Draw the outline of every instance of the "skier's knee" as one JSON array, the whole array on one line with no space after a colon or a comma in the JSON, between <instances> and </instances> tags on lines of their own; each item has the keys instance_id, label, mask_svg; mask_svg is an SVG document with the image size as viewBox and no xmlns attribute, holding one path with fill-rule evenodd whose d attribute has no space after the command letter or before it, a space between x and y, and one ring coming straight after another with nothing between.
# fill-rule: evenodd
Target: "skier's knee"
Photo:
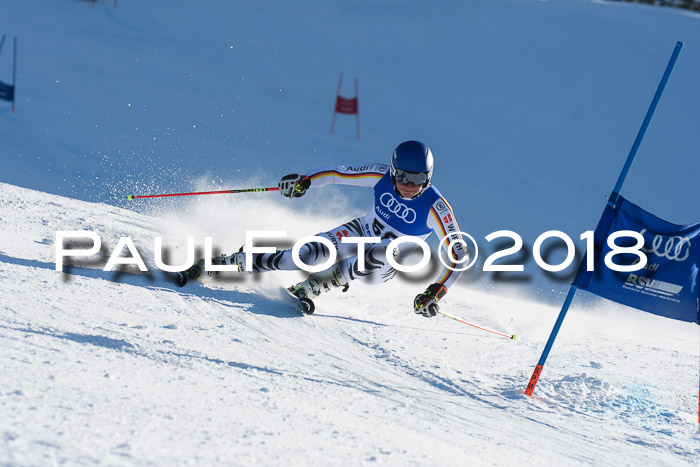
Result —
<instances>
[{"instance_id":1,"label":"skier's knee","mask_svg":"<svg viewBox=\"0 0 700 467\"><path fill-rule=\"evenodd\" d=\"M325 245L319 242L312 242L304 245L299 251L299 259L306 265L311 266L315 266L324 262L327 261L330 256L330 251Z\"/></svg>"}]
</instances>

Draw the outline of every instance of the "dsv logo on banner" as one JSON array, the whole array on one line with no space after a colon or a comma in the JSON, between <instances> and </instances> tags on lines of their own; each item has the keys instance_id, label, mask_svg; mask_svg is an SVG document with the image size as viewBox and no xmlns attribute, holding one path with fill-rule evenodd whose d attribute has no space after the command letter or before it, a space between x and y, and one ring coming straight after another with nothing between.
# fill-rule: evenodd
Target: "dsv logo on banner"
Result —
<instances>
[{"instance_id":1,"label":"dsv logo on banner","mask_svg":"<svg viewBox=\"0 0 700 467\"><path fill-rule=\"evenodd\" d=\"M380 198L380 203L385 207L392 213L401 219L410 224L415 222L417 216L415 210L412 209L401 203L388 193L384 193Z\"/></svg>"},{"instance_id":2,"label":"dsv logo on banner","mask_svg":"<svg viewBox=\"0 0 700 467\"><path fill-rule=\"evenodd\" d=\"M679 236L668 237L656 234L651 243L651 248L641 248L646 253L651 253L656 256L662 258L666 258L670 261L684 262L689 257L690 251L690 241L688 238ZM640 233L643 237L646 232L646 229L642 229ZM645 246L648 244L645 236Z\"/></svg>"}]
</instances>

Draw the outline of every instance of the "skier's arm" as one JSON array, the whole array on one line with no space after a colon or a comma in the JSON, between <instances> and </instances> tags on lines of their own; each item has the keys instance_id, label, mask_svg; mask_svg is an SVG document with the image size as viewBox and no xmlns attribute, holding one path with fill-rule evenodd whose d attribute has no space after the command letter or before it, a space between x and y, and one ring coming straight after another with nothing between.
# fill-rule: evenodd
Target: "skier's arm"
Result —
<instances>
[{"instance_id":1,"label":"skier's arm","mask_svg":"<svg viewBox=\"0 0 700 467\"><path fill-rule=\"evenodd\" d=\"M338 184L369 187L373 187L381 177L385 175L389 169L388 165L376 163L371 164L357 165L350 165L346 166L340 165L324 167L304 174L309 177L311 181L311 186L316 187L332 184Z\"/></svg>"},{"instance_id":2,"label":"skier's arm","mask_svg":"<svg viewBox=\"0 0 700 467\"><path fill-rule=\"evenodd\" d=\"M445 199L442 197L435 202L431 208L428 224L436 234L439 240L448 237L445 241L448 253L449 267L457 269L462 269L468 264L469 256L466 245L458 225L453 211ZM461 275L461 271L454 271L444 266L436 282L448 289Z\"/></svg>"},{"instance_id":3,"label":"skier's arm","mask_svg":"<svg viewBox=\"0 0 700 467\"><path fill-rule=\"evenodd\" d=\"M440 241L446 238L444 242L447 252L447 259L449 267L443 267L435 283L431 284L424 293L416 297L414 304L414 311L428 317L433 315L428 306L431 301L437 302L446 294L449 287L457 281L463 271L455 271L451 269L462 269L469 263L469 255L452 209L445 199L441 197L431 206L428 222Z\"/></svg>"},{"instance_id":4,"label":"skier's arm","mask_svg":"<svg viewBox=\"0 0 700 467\"><path fill-rule=\"evenodd\" d=\"M281 194L287 198L302 197L311 186L318 187L330 184L339 184L369 187L373 187L382 176L389 170L389 166L384 164L374 163L356 166L330 166L317 169L302 175L295 173L284 176L278 184Z\"/></svg>"}]
</instances>

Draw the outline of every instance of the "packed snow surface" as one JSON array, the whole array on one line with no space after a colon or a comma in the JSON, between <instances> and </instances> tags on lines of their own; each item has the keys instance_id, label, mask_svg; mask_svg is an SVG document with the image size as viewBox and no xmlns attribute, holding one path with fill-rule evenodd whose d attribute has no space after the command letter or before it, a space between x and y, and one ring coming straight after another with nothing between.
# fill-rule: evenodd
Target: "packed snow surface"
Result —
<instances>
[{"instance_id":1,"label":"packed snow surface","mask_svg":"<svg viewBox=\"0 0 700 467\"><path fill-rule=\"evenodd\" d=\"M558 310L522 299L491 296L465 287L454 288L442 302L444 311L480 326L517 336L515 342L441 316L429 319L414 315L410 307L417 285L400 280L374 287L353 284L346 294L337 292L318 298L316 314L302 317L280 288L294 280L294 273L273 273L254 279L190 284L180 289L153 267L153 236L163 236L166 245L178 244L167 236L177 225L186 232L190 224L215 233L219 206L199 203L180 217L158 218L103 204L74 200L1 183L0 289L3 293L0 326L2 382L0 386L0 462L13 465L82 464L266 464L291 465L328 464L455 465L471 460L500 464L508 463L617 465L621 463L696 464L700 452L696 430L698 328L693 324L676 322L622 307L572 308L532 399L522 394ZM59 230L92 230L98 234L108 256L121 235L130 235L151 271L147 275L130 266L122 273L102 271L106 257L71 259L65 273L55 271L55 232ZM241 202L243 220L256 226L257 210L269 207L253 198ZM275 218L293 223L295 212L278 210ZM174 264L183 248L173 248Z\"/></svg>"}]
</instances>

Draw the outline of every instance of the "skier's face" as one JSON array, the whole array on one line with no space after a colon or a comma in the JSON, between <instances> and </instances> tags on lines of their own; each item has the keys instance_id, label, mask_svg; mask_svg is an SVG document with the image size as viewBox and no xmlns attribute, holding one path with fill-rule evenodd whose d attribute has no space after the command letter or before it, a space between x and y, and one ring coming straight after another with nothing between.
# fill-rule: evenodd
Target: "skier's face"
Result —
<instances>
[{"instance_id":1,"label":"skier's face","mask_svg":"<svg viewBox=\"0 0 700 467\"><path fill-rule=\"evenodd\" d=\"M402 197L407 198L412 198L416 196L421 192L423 187L419 185L415 185L412 183L402 184L397 182L396 186L399 193Z\"/></svg>"}]
</instances>

